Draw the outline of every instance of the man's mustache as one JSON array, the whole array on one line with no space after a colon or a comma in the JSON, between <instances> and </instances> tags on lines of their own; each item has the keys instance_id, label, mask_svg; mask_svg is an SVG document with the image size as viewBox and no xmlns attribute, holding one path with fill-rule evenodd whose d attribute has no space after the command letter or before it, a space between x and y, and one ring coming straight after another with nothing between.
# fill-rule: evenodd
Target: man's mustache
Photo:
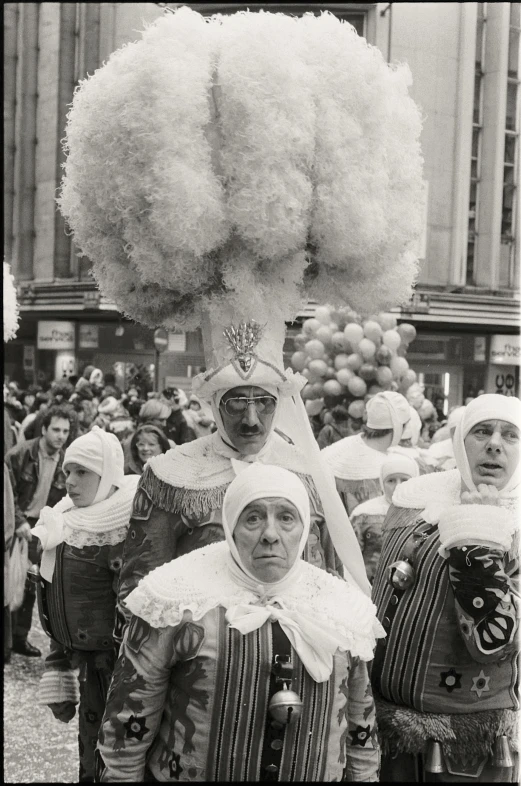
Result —
<instances>
[{"instance_id":1,"label":"man's mustache","mask_svg":"<svg viewBox=\"0 0 521 786\"><path fill-rule=\"evenodd\" d=\"M262 433L260 429L258 427L252 428L241 427L239 430L240 435L246 436L260 434Z\"/></svg>"}]
</instances>

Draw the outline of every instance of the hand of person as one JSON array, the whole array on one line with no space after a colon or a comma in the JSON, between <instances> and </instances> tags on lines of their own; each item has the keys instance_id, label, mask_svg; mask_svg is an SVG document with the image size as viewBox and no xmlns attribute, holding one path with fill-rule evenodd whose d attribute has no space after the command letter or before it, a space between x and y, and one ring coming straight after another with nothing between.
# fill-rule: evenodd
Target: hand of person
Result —
<instances>
[{"instance_id":1,"label":"hand of person","mask_svg":"<svg viewBox=\"0 0 521 786\"><path fill-rule=\"evenodd\" d=\"M56 703L52 703L48 705L56 719L64 723L70 722L74 717L76 713L76 705L72 702L66 701Z\"/></svg>"},{"instance_id":2,"label":"hand of person","mask_svg":"<svg viewBox=\"0 0 521 786\"><path fill-rule=\"evenodd\" d=\"M25 522L15 530L15 534L21 539L22 538L28 541L28 542L32 540L32 531L30 526L28 522Z\"/></svg>"},{"instance_id":3,"label":"hand of person","mask_svg":"<svg viewBox=\"0 0 521 786\"><path fill-rule=\"evenodd\" d=\"M479 484L476 491L464 491L461 495L461 504L471 504L492 505L499 506L499 492L496 487L488 484Z\"/></svg>"}]
</instances>

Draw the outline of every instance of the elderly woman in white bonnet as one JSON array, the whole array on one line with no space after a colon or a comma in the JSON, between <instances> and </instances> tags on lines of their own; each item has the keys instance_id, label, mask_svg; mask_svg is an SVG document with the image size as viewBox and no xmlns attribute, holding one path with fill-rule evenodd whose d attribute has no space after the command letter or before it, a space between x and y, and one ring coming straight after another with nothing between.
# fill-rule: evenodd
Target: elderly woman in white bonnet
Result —
<instances>
[{"instance_id":1,"label":"elderly woman in white bonnet","mask_svg":"<svg viewBox=\"0 0 521 786\"><path fill-rule=\"evenodd\" d=\"M519 511L521 402L516 398L486 393L468 404L454 434L455 469L419 477L402 484L395 494L384 526L384 540L373 592L379 616L388 634L385 647L378 644L372 671L379 726L384 746L383 779L405 782L425 779L421 770L447 782L460 775L476 780L518 782L518 715L519 595L515 584L519 567Z\"/></svg>"},{"instance_id":2,"label":"elderly woman in white bonnet","mask_svg":"<svg viewBox=\"0 0 521 786\"><path fill-rule=\"evenodd\" d=\"M410 418L410 407L405 397L397 392L387 391L378 393L367 402L366 408L367 418L360 434L344 438L322 450L321 454L335 476L336 485L349 517L355 507L365 501L381 495L380 470L391 447L398 445L403 436L404 429Z\"/></svg>"},{"instance_id":3,"label":"elderly woman in white bonnet","mask_svg":"<svg viewBox=\"0 0 521 786\"><path fill-rule=\"evenodd\" d=\"M374 724L374 709L367 669L377 636L384 635L370 600L356 584L346 582L301 559L310 528L310 506L307 488L293 472L270 465L252 464L238 474L227 489L223 505L224 542L214 543L164 564L145 577L125 601L133 616L120 652L100 734L100 781L293 781L378 780L379 752Z\"/></svg>"}]
</instances>

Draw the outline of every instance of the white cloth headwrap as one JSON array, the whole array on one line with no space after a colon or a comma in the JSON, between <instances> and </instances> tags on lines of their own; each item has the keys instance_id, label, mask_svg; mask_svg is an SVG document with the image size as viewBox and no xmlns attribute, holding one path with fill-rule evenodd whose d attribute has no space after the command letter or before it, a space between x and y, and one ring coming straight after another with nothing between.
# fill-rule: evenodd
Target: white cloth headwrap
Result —
<instances>
[{"instance_id":1,"label":"white cloth headwrap","mask_svg":"<svg viewBox=\"0 0 521 786\"><path fill-rule=\"evenodd\" d=\"M297 581L305 563L300 559L309 535L310 521L310 511L308 494L304 485L296 475L282 468L268 465L251 465L238 474L227 489L223 505L223 524L226 540L230 548L230 571L235 583L259 596L259 604L238 604L227 609L226 618L232 628L238 629L244 635L260 627L269 619L278 621L309 674L317 683L329 679L333 665L333 655L339 647L347 650L349 645L345 636L337 630L327 627L323 621L316 622L312 615L306 614L305 608L301 611L289 610L284 603L285 592L291 589ZM249 572L242 563L233 538L233 533L240 515L247 505L256 500L271 497L284 498L293 503L301 516L303 527L297 558L282 580L263 584Z\"/></svg>"},{"instance_id":2,"label":"white cloth headwrap","mask_svg":"<svg viewBox=\"0 0 521 786\"><path fill-rule=\"evenodd\" d=\"M417 411L414 407L410 406L410 421L405 425L400 442L401 440L411 439L411 446L416 446L420 437L422 425L421 419Z\"/></svg>"},{"instance_id":3,"label":"white cloth headwrap","mask_svg":"<svg viewBox=\"0 0 521 786\"><path fill-rule=\"evenodd\" d=\"M244 468L244 462L251 462L277 465L277 454L272 448L272 436L276 428L283 432L299 450L309 474L312 478L320 498L327 527L335 549L344 566L346 580L354 580L366 595L371 595L371 586L368 580L359 543L338 493L333 475L322 457L311 427L304 403L299 392L293 393L284 387L264 383L261 388L278 399L277 409L273 418L269 435L263 447L257 454L242 456L232 447L219 411L219 404L222 397L228 389L219 389L211 399L212 409L220 438L219 444L216 448L220 454L230 459L235 472L239 474ZM291 386L301 388L306 384L307 379L295 373L291 378ZM407 403L407 417L409 416Z\"/></svg>"},{"instance_id":4,"label":"white cloth headwrap","mask_svg":"<svg viewBox=\"0 0 521 786\"><path fill-rule=\"evenodd\" d=\"M509 397L497 394L483 394L472 401L466 406L463 416L456 428L453 441L454 453L458 470L460 471L463 482L468 490L475 491L476 487L472 479L472 475L464 443L466 437L474 426L481 422L492 420L499 420L511 423L521 430L521 401L515 397ZM519 459L516 468L512 476L504 488L499 491L499 497L513 496L512 492L519 486L521 479L521 466Z\"/></svg>"},{"instance_id":5,"label":"white cloth headwrap","mask_svg":"<svg viewBox=\"0 0 521 786\"><path fill-rule=\"evenodd\" d=\"M100 475L101 479L93 504L100 502L107 498L112 486L120 487L124 477L124 454L118 438L113 434L106 432L95 425L91 431L73 441L66 451L63 464L64 470L69 463L76 463Z\"/></svg>"},{"instance_id":6,"label":"white cloth headwrap","mask_svg":"<svg viewBox=\"0 0 521 786\"><path fill-rule=\"evenodd\" d=\"M384 429L393 428L393 435L392 446L397 445L402 438L404 425L410 420L410 406L405 397L398 393L393 391L386 391L375 394L366 404L367 420L367 427L374 429Z\"/></svg>"},{"instance_id":7,"label":"white cloth headwrap","mask_svg":"<svg viewBox=\"0 0 521 786\"><path fill-rule=\"evenodd\" d=\"M455 429L463 417L465 412L466 406L461 406L457 407L451 411L448 417L447 424L449 431Z\"/></svg>"},{"instance_id":8,"label":"white cloth headwrap","mask_svg":"<svg viewBox=\"0 0 521 786\"><path fill-rule=\"evenodd\" d=\"M380 483L383 491L384 489L383 484L386 478L394 474L401 474L408 475L410 478L419 476L419 465L414 459L405 455L394 453L395 454L390 454L382 465L380 471Z\"/></svg>"}]
</instances>

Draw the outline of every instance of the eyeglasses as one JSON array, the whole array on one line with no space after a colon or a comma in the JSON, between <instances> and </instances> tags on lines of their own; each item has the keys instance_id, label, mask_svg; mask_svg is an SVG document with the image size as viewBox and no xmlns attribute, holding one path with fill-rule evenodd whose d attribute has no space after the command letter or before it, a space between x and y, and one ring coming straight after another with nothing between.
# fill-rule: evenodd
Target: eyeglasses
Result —
<instances>
[{"instance_id":1,"label":"eyeglasses","mask_svg":"<svg viewBox=\"0 0 521 786\"><path fill-rule=\"evenodd\" d=\"M258 414L272 414L276 408L277 400L270 396L259 396L254 398L240 397L233 397L221 402L221 405L226 413L231 416L237 416L245 413L248 407L251 403L255 404L256 410Z\"/></svg>"}]
</instances>

